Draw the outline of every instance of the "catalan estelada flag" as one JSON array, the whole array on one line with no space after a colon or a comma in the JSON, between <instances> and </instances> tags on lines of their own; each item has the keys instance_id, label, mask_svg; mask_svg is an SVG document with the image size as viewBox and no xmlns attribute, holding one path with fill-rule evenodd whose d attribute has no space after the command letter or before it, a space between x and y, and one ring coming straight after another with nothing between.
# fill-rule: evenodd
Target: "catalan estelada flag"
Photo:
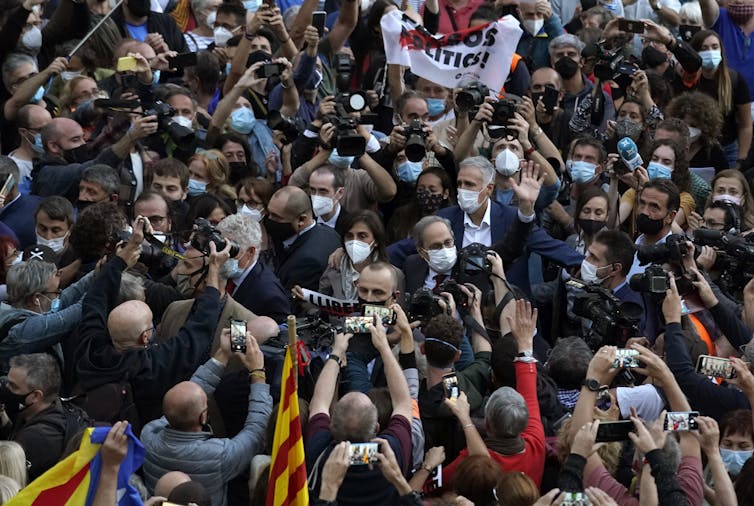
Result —
<instances>
[{"instance_id":1,"label":"catalan estelada flag","mask_svg":"<svg viewBox=\"0 0 754 506\"><path fill-rule=\"evenodd\" d=\"M283 368L283 374L279 407L274 435L272 456L268 488L266 500L266 506L305 506L309 505L307 482L307 475L297 392L296 373L293 366L292 353L296 352L295 347L289 346L286 352Z\"/></svg>"},{"instance_id":2,"label":"catalan estelada flag","mask_svg":"<svg viewBox=\"0 0 754 506\"><path fill-rule=\"evenodd\" d=\"M87 428L78 450L57 464L20 491L15 497L5 504L9 506L89 506L93 503L99 479L102 464L99 450L111 427ZM119 469L117 488L117 506L134 506L143 504L137 490L128 483L129 476L140 467L144 459L144 447L132 432L130 426L125 430L128 437L128 452Z\"/></svg>"}]
</instances>

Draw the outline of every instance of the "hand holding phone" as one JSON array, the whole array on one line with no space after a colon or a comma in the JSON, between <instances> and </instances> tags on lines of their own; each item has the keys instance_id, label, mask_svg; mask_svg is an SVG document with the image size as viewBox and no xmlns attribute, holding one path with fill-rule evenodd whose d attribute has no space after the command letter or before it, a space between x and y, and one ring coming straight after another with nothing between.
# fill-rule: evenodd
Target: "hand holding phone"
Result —
<instances>
[{"instance_id":1,"label":"hand holding phone","mask_svg":"<svg viewBox=\"0 0 754 506\"><path fill-rule=\"evenodd\" d=\"M699 416L699 414L696 410L691 412L667 412L664 422L664 430L669 431L683 431L698 430L698 425L695 418Z\"/></svg>"},{"instance_id":2,"label":"hand holding phone","mask_svg":"<svg viewBox=\"0 0 754 506\"><path fill-rule=\"evenodd\" d=\"M700 355L697 362L697 372L706 376L725 379L728 380L735 377L735 370L729 359L707 355Z\"/></svg>"},{"instance_id":3,"label":"hand holding phone","mask_svg":"<svg viewBox=\"0 0 754 506\"><path fill-rule=\"evenodd\" d=\"M442 379L443 389L445 393L446 398L454 401L458 399L460 392L458 385L458 380L455 372L444 375Z\"/></svg>"},{"instance_id":4,"label":"hand holding phone","mask_svg":"<svg viewBox=\"0 0 754 506\"><path fill-rule=\"evenodd\" d=\"M245 354L247 350L246 343L246 322L242 320L230 318L230 330L231 352L239 352Z\"/></svg>"},{"instance_id":5,"label":"hand holding phone","mask_svg":"<svg viewBox=\"0 0 754 506\"><path fill-rule=\"evenodd\" d=\"M619 30L629 33L643 34L645 30L643 22L639 20L633 20L621 18L618 21L618 26Z\"/></svg>"},{"instance_id":6,"label":"hand holding phone","mask_svg":"<svg viewBox=\"0 0 754 506\"><path fill-rule=\"evenodd\" d=\"M137 68L137 62L135 57L129 56L124 57L120 57L117 62L116 67L116 72L136 72Z\"/></svg>"},{"instance_id":7,"label":"hand holding phone","mask_svg":"<svg viewBox=\"0 0 754 506\"><path fill-rule=\"evenodd\" d=\"M634 425L632 421L628 420L619 420L621 421L605 422L601 422L599 425L595 442L616 442L629 440L628 434L634 430Z\"/></svg>"},{"instance_id":8,"label":"hand holding phone","mask_svg":"<svg viewBox=\"0 0 754 506\"><path fill-rule=\"evenodd\" d=\"M369 442L370 443L351 443L349 449L350 461L350 465L366 465L377 462L376 454L378 453L378 444Z\"/></svg>"},{"instance_id":9,"label":"hand holding phone","mask_svg":"<svg viewBox=\"0 0 754 506\"><path fill-rule=\"evenodd\" d=\"M320 38L324 37L324 33L326 18L327 14L326 11L315 11L312 16L312 24L317 30Z\"/></svg>"}]
</instances>

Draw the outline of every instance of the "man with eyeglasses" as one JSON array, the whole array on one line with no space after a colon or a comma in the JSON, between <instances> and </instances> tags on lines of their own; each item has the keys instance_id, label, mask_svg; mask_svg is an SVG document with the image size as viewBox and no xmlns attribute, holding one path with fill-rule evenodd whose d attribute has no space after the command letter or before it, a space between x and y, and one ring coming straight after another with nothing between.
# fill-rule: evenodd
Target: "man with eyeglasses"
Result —
<instances>
[{"instance_id":1,"label":"man with eyeglasses","mask_svg":"<svg viewBox=\"0 0 754 506\"><path fill-rule=\"evenodd\" d=\"M406 260L404 271L406 278L406 292L413 293L421 287L435 290L449 277L457 259L457 251L450 221L442 217L431 215L425 217L418 221L413 230L413 236L417 245L417 254L409 256Z\"/></svg>"},{"instance_id":2,"label":"man with eyeglasses","mask_svg":"<svg viewBox=\"0 0 754 506\"><path fill-rule=\"evenodd\" d=\"M172 220L168 202L162 194L148 190L140 195L134 203L134 215L139 216L144 216L151 224L153 231L153 237L173 250L182 254L186 250L181 243L180 238L177 234L172 234ZM147 266L152 279L159 279L168 274L177 265L177 259L169 255L158 253L139 260Z\"/></svg>"}]
</instances>

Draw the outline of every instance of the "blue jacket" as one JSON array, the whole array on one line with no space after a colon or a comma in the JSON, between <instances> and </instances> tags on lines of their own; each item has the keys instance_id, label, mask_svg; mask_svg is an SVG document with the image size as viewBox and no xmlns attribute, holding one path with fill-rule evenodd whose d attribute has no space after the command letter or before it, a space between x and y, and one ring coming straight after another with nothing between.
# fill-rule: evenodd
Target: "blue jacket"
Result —
<instances>
[{"instance_id":1,"label":"blue jacket","mask_svg":"<svg viewBox=\"0 0 754 506\"><path fill-rule=\"evenodd\" d=\"M533 224L529 236L528 251L537 253L543 257L549 259L562 266L576 266L580 265L584 257L561 241L554 239L538 226ZM504 206L495 201L490 200L491 239L493 244L503 241L514 220L518 220L518 210L510 206ZM506 272L508 280L522 289L529 292L528 254L521 256L510 265L506 265ZM462 249L464 231L464 213L457 205L438 210L437 215L448 219L451 223L457 249ZM393 244L387 248L391 263L402 270L406 257L417 252L412 237Z\"/></svg>"},{"instance_id":2,"label":"blue jacket","mask_svg":"<svg viewBox=\"0 0 754 506\"><path fill-rule=\"evenodd\" d=\"M565 33L560 19L558 15L554 13L544 21L544 24L537 36L532 36L528 31L524 29L516 49L516 53L522 56L527 63L531 73L540 68L550 66L549 44L555 38Z\"/></svg>"},{"instance_id":3,"label":"blue jacket","mask_svg":"<svg viewBox=\"0 0 754 506\"><path fill-rule=\"evenodd\" d=\"M38 206L42 198L31 195L20 195L17 199L5 206L0 211L0 220L14 231L20 243L20 249L37 244L35 229L35 214Z\"/></svg>"}]
</instances>

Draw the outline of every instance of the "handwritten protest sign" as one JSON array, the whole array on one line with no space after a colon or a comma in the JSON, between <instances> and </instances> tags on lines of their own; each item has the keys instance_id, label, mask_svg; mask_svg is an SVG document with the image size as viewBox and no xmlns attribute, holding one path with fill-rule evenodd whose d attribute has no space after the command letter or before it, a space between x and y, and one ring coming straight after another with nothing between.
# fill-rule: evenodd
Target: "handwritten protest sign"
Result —
<instances>
[{"instance_id":1,"label":"handwritten protest sign","mask_svg":"<svg viewBox=\"0 0 754 506\"><path fill-rule=\"evenodd\" d=\"M462 80L479 80L492 90L501 90L510 70L511 61L522 32L518 22L511 15L489 23L453 33L433 35L399 11L394 10L382 17L381 26L386 53L387 63L410 67L412 73L446 87L456 88Z\"/></svg>"}]
</instances>

